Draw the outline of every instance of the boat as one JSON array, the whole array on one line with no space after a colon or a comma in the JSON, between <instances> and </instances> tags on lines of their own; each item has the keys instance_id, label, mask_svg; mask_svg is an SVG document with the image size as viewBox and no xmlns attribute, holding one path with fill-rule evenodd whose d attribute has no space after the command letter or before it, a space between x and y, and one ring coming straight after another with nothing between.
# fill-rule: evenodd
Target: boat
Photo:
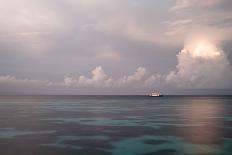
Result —
<instances>
[{"instance_id":1,"label":"boat","mask_svg":"<svg viewBox=\"0 0 232 155\"><path fill-rule=\"evenodd\" d=\"M163 97L164 95L159 92L155 91L153 92L152 92L147 96L152 97Z\"/></svg>"}]
</instances>

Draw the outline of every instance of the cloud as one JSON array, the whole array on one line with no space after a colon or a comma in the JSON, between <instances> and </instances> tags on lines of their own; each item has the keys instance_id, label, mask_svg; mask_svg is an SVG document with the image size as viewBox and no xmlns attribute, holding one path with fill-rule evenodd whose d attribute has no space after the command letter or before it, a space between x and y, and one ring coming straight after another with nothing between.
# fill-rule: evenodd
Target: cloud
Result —
<instances>
[{"instance_id":1,"label":"cloud","mask_svg":"<svg viewBox=\"0 0 232 155\"><path fill-rule=\"evenodd\" d=\"M123 79L127 79L126 80L128 83L135 82L140 80L144 77L146 73L146 69L143 67L139 67L133 75L128 76L125 78Z\"/></svg>"},{"instance_id":2,"label":"cloud","mask_svg":"<svg viewBox=\"0 0 232 155\"><path fill-rule=\"evenodd\" d=\"M207 7L215 5L223 1L224 0L202 0L204 1L200 0L176 0L176 2L174 6L170 8L172 9L169 10L173 11L177 11L188 8L193 7Z\"/></svg>"},{"instance_id":3,"label":"cloud","mask_svg":"<svg viewBox=\"0 0 232 155\"><path fill-rule=\"evenodd\" d=\"M165 86L165 82L164 77L166 76L159 74L155 74L157 75L152 75L146 79L144 83L146 87L161 87Z\"/></svg>"},{"instance_id":4,"label":"cloud","mask_svg":"<svg viewBox=\"0 0 232 155\"><path fill-rule=\"evenodd\" d=\"M165 1L103 0L96 1L90 0L71 0L51 1L43 0L39 1L35 0L2 0L0 3L0 57L1 61L0 70L3 75L7 74L15 76L1 76L2 80L1 84L12 85L20 85L19 89L29 85L47 85L48 82L33 79L48 79L62 91L78 89L79 90L93 90L87 88L109 88L113 91L117 88L126 89L128 86L128 92L134 91L133 87L142 88L161 86L169 89L165 82L175 87L178 86L191 88L202 83L207 83L206 87L214 86L216 82L218 86L226 85L229 75L228 59L225 54L230 52L230 45L224 45L224 43L230 43L232 38L231 0L187 0ZM200 39L202 34L211 40L206 44L213 44L209 47L214 54L207 52L189 52L194 50L196 43L187 41L197 34ZM62 77L68 73L86 72L87 68L98 65L102 66L96 67L90 75L74 76L66 76L64 81ZM179 63L176 69L169 73L175 66L177 48L183 45L186 40L187 42L180 54L177 57ZM138 68L133 74L129 73L135 66L145 66L147 70L143 67ZM218 82L219 74L225 74L225 79L221 78L222 82ZM218 70L218 74L211 71L211 66ZM101 68L103 67L110 71L110 76ZM117 78L119 70L124 73ZM31 77L27 79L17 78L19 77ZM210 82L209 77L216 77ZM0 87L3 92L5 87ZM184 86L180 86L182 80ZM38 57L41 53L43 57ZM226 63L222 63L223 59ZM206 85L202 84L202 88ZM225 46L225 53L223 50ZM61 81L54 82L61 79Z\"/></svg>"},{"instance_id":5,"label":"cloud","mask_svg":"<svg viewBox=\"0 0 232 155\"><path fill-rule=\"evenodd\" d=\"M99 31L110 33L116 35L118 35L119 34L129 38L137 41L148 42L158 42L158 41L155 36L154 38L155 31L155 29L151 29L146 26L146 24L140 23L139 22L136 18L132 16L128 13L129 14L122 14L124 15L118 14L112 14L112 16L106 16L98 20L96 23L88 25L85 26L84 29L93 29Z\"/></svg>"},{"instance_id":6,"label":"cloud","mask_svg":"<svg viewBox=\"0 0 232 155\"><path fill-rule=\"evenodd\" d=\"M174 11L181 9L186 8L192 5L191 0L176 0L176 4L169 10Z\"/></svg>"},{"instance_id":7,"label":"cloud","mask_svg":"<svg viewBox=\"0 0 232 155\"><path fill-rule=\"evenodd\" d=\"M90 73L92 73L92 77L90 78L88 78L84 76L83 75L78 77L77 79L73 77L67 76L65 77L64 81L64 85L66 86L70 86L87 87L108 87L112 85L112 79L107 76L101 66L97 67Z\"/></svg>"},{"instance_id":8,"label":"cloud","mask_svg":"<svg viewBox=\"0 0 232 155\"><path fill-rule=\"evenodd\" d=\"M86 77L82 75L77 78L69 76L67 76L65 77L63 85L67 86L82 87L98 87L102 88L107 87L119 87L132 86L132 84L138 85L137 84L138 81L140 85L142 83L144 82L142 80L146 74L146 69L142 67L137 68L136 72L133 74L128 76L124 76L121 78L117 79L113 79L110 77L109 76L108 77L100 65L90 72L92 73L92 77L90 78Z\"/></svg>"},{"instance_id":9,"label":"cloud","mask_svg":"<svg viewBox=\"0 0 232 155\"><path fill-rule=\"evenodd\" d=\"M231 5L229 1L225 0L207 0L203 1L197 0L176 0L176 4L169 10L176 12L172 12L172 20L165 21L166 27L166 31L164 34L170 39L177 44L183 44L188 38L192 38L192 36L196 35L206 35L213 38L218 40L222 43L225 41L230 41L231 37L232 29L231 10L226 7Z\"/></svg>"},{"instance_id":10,"label":"cloud","mask_svg":"<svg viewBox=\"0 0 232 155\"><path fill-rule=\"evenodd\" d=\"M37 56L41 56L49 50L50 46L50 42L48 37L55 32L63 30L65 24L64 19L60 12L56 8L55 6L51 5L51 3L43 1L29 0L12 0L6 1L0 0L0 23L1 27L0 32L0 42L14 44L14 47L17 47L17 52L21 51L26 54Z\"/></svg>"},{"instance_id":11,"label":"cloud","mask_svg":"<svg viewBox=\"0 0 232 155\"><path fill-rule=\"evenodd\" d=\"M214 43L207 40L201 39L203 38L198 38L186 43L185 47L181 51L177 56L178 59L178 63L175 70L172 71L167 75L166 80L167 83L178 87L185 88L230 88L231 86L232 72L232 68L227 57L222 49Z\"/></svg>"},{"instance_id":12,"label":"cloud","mask_svg":"<svg viewBox=\"0 0 232 155\"><path fill-rule=\"evenodd\" d=\"M193 20L191 19L185 19L181 20L176 20L171 22L169 21L164 22L166 23L168 27L168 31L164 33L168 36L179 35L183 33L183 31L187 31L185 30L190 26L192 26L193 22Z\"/></svg>"},{"instance_id":13,"label":"cloud","mask_svg":"<svg viewBox=\"0 0 232 155\"><path fill-rule=\"evenodd\" d=\"M192 22L192 20L190 19L186 19L184 20L178 20L171 23L170 24L171 27L180 26L178 25L188 24Z\"/></svg>"},{"instance_id":14,"label":"cloud","mask_svg":"<svg viewBox=\"0 0 232 155\"><path fill-rule=\"evenodd\" d=\"M134 74L127 76L122 77L124 78L120 78L120 79L115 81L116 86L122 87L127 86L131 84L139 85L137 84L139 83L140 85L141 80L143 79L146 74L146 69L143 67L139 67Z\"/></svg>"},{"instance_id":15,"label":"cloud","mask_svg":"<svg viewBox=\"0 0 232 155\"><path fill-rule=\"evenodd\" d=\"M97 67L91 71L91 77L87 77L83 75L80 76L76 78L77 77L71 76L65 76L64 81L60 83L60 82L51 81L47 80L37 80L25 78L26 79L15 78L17 77L9 75L1 76L0 77L0 86L13 86L13 88L18 87L33 87L35 86L40 88L42 87L46 88L47 87L53 88L57 87L61 88L65 86L65 87L82 88L115 88L136 87L142 87L147 86L148 82L150 85L154 83L153 76L147 77L146 75L148 74L145 68L143 67L138 67L134 73L130 75L126 75L120 78L116 79L114 79L107 75L101 66ZM159 76L155 77L158 78Z\"/></svg>"},{"instance_id":16,"label":"cloud","mask_svg":"<svg viewBox=\"0 0 232 155\"><path fill-rule=\"evenodd\" d=\"M92 77L88 78L88 77L82 75L77 78L70 76L65 77L63 85L67 86L78 87L86 87L109 88L113 88L134 87L132 86L141 87L157 87L162 88L170 86L178 88L227 88L232 86L230 80L232 77L232 72L230 63L225 53L216 42L215 38L206 38L197 36L193 39L188 39L184 47L181 51L177 56L178 64L175 70L170 71L169 74L163 75L159 74L153 75L149 75L144 67L139 67L134 74L130 75L126 75L120 78L116 79L110 77L106 74L101 66L95 68L92 72Z\"/></svg>"},{"instance_id":17,"label":"cloud","mask_svg":"<svg viewBox=\"0 0 232 155\"><path fill-rule=\"evenodd\" d=\"M15 76L9 75L3 75L1 76L0 77L0 84L4 84L19 85L26 85L24 84L29 85L27 84L32 85L37 85L42 86L40 85L49 86L53 85L53 83L49 81L36 80L30 79L25 78L25 79L16 78Z\"/></svg>"},{"instance_id":18,"label":"cloud","mask_svg":"<svg viewBox=\"0 0 232 155\"><path fill-rule=\"evenodd\" d=\"M100 3L101 8L97 7L94 9L100 9L96 11L101 13L99 18L99 13L94 14L94 16L90 15L92 22L82 25L81 29L84 31L98 31L112 35L124 37L130 40L135 41L141 42L163 44L166 39L162 32L159 30L163 28L163 20L158 17L153 17L149 18L149 16L153 16L151 14L156 14L158 10L150 12L150 14L146 13L147 5L151 5L146 2L131 1L111 0L110 3ZM153 1L155 2L150 2L154 5L157 5L161 4L157 1ZM107 10L107 13L102 13L103 10Z\"/></svg>"}]
</instances>

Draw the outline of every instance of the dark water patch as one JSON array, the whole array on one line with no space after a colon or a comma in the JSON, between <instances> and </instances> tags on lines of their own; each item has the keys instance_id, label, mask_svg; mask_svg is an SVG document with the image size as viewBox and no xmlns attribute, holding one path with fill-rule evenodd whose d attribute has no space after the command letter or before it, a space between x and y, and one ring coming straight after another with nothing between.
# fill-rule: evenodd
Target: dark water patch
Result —
<instances>
[{"instance_id":1,"label":"dark water patch","mask_svg":"<svg viewBox=\"0 0 232 155\"><path fill-rule=\"evenodd\" d=\"M51 137L47 136L47 137L40 136L38 137L35 135L32 136L34 137L26 136L17 137L10 139L0 139L0 154L3 155L42 155L40 154L47 155L64 155L68 154L73 155L77 153L77 152L71 149L64 149L48 147L44 147L40 145L42 143L51 141Z\"/></svg>"},{"instance_id":2,"label":"dark water patch","mask_svg":"<svg viewBox=\"0 0 232 155\"><path fill-rule=\"evenodd\" d=\"M75 149L90 148L94 148L99 149L97 148L105 149L109 149L113 148L111 144L110 145L110 141L109 137L105 136L98 135L92 136L85 136L81 135L77 136L72 135L66 136L68 135L65 135L61 136L57 136L55 141L54 141L50 143L42 144L44 146L50 146L54 147L65 148L67 147Z\"/></svg>"},{"instance_id":3,"label":"dark water patch","mask_svg":"<svg viewBox=\"0 0 232 155\"><path fill-rule=\"evenodd\" d=\"M35 134L19 135L12 137L10 137L0 138L0 151L5 152L12 149L12 150L24 148L25 150L29 149L36 148L45 143L52 143L56 141L56 136L55 136L52 134L48 134L42 133L44 134ZM1 152L0 154L2 155Z\"/></svg>"},{"instance_id":4,"label":"dark water patch","mask_svg":"<svg viewBox=\"0 0 232 155\"><path fill-rule=\"evenodd\" d=\"M87 139L83 139L81 140L66 140L61 143L64 143L65 144L78 146L88 148L97 148L108 149L112 149L113 147L110 143L110 141L104 140Z\"/></svg>"},{"instance_id":5,"label":"dark water patch","mask_svg":"<svg viewBox=\"0 0 232 155\"><path fill-rule=\"evenodd\" d=\"M155 130L151 128L147 127L135 126L128 127L122 126L99 126L83 125L75 124L69 123L71 124L67 124L64 126L60 126L57 130L57 134L60 135L70 135L70 133L75 136L83 135L84 136L103 135L104 135L108 136L112 138L125 137L137 137L146 134L155 134Z\"/></svg>"},{"instance_id":6,"label":"dark water patch","mask_svg":"<svg viewBox=\"0 0 232 155\"><path fill-rule=\"evenodd\" d=\"M160 140L146 139L148 140L144 140L145 145L146 144L157 145L166 143L170 143L170 141L164 140Z\"/></svg>"},{"instance_id":7,"label":"dark water patch","mask_svg":"<svg viewBox=\"0 0 232 155\"><path fill-rule=\"evenodd\" d=\"M141 154L144 155L177 155L177 151L173 149L164 149L159 151L153 152L152 152Z\"/></svg>"},{"instance_id":8,"label":"dark water patch","mask_svg":"<svg viewBox=\"0 0 232 155\"><path fill-rule=\"evenodd\" d=\"M74 149L68 148L59 148L51 147L39 146L35 146L27 145L29 146L22 145L14 146L10 145L12 146L6 146L5 148L1 148L0 146L0 154L3 155L78 155L91 155L87 153L89 152L87 151L79 151ZM98 153L98 154L101 153L106 154L105 151L95 150L91 151L88 151L93 153L94 151Z\"/></svg>"},{"instance_id":9,"label":"dark water patch","mask_svg":"<svg viewBox=\"0 0 232 155\"><path fill-rule=\"evenodd\" d=\"M77 154L75 155L79 154L77 155L113 155L109 152L104 150L89 148L84 148L82 149L81 149L76 152Z\"/></svg>"}]
</instances>

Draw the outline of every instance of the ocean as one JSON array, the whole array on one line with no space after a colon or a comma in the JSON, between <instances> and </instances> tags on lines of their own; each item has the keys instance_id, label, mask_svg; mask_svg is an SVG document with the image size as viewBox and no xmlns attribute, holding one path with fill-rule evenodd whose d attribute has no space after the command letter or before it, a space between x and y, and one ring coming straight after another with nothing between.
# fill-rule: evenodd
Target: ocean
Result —
<instances>
[{"instance_id":1,"label":"ocean","mask_svg":"<svg viewBox=\"0 0 232 155\"><path fill-rule=\"evenodd\" d=\"M143 96L0 96L0 155L232 155L232 96L166 96L158 98Z\"/></svg>"}]
</instances>

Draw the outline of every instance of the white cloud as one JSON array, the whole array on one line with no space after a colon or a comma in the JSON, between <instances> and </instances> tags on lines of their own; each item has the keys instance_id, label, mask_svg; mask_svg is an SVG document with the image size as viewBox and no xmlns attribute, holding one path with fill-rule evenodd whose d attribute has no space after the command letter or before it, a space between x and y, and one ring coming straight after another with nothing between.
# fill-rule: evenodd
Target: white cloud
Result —
<instances>
[{"instance_id":1,"label":"white cloud","mask_svg":"<svg viewBox=\"0 0 232 155\"><path fill-rule=\"evenodd\" d=\"M120 79L115 81L116 86L122 87L125 86L132 84L133 84L137 85L138 83L136 82L141 82L141 81L144 77L146 74L146 69L143 67L139 67L134 74L127 76L122 77L124 78L120 78Z\"/></svg>"},{"instance_id":2,"label":"white cloud","mask_svg":"<svg viewBox=\"0 0 232 155\"><path fill-rule=\"evenodd\" d=\"M173 11L177 11L179 10L188 8L193 7L206 7L210 6L215 5L223 1L224 0L176 0L176 2L174 6L169 10Z\"/></svg>"},{"instance_id":3,"label":"white cloud","mask_svg":"<svg viewBox=\"0 0 232 155\"><path fill-rule=\"evenodd\" d=\"M123 79L127 79L126 80L128 83L135 82L140 80L144 77L146 73L146 69L143 67L139 67L133 75L128 76L125 78Z\"/></svg>"},{"instance_id":4,"label":"white cloud","mask_svg":"<svg viewBox=\"0 0 232 155\"><path fill-rule=\"evenodd\" d=\"M145 68L141 67L137 68L137 69L134 74L126 76L126 75L121 78L115 79L113 79L107 75L106 74L101 66L99 66L94 69L93 69L91 73L92 75L91 77L87 77L83 75L79 76L80 77L65 76L64 80L62 83L53 81L35 80L26 78L24 79L17 78L13 76L9 75L4 76L0 76L0 85L7 85L24 87L37 86L41 87L42 86L49 87L47 86L56 87L60 87L64 86L69 87L84 87L95 88L93 87L100 88L109 88L132 87L137 86L141 87L145 86L143 81L146 81L146 75L147 73Z\"/></svg>"},{"instance_id":5,"label":"white cloud","mask_svg":"<svg viewBox=\"0 0 232 155\"><path fill-rule=\"evenodd\" d=\"M150 85L154 84L154 83L157 79L157 77L153 75L151 76L145 81L145 85L149 86Z\"/></svg>"},{"instance_id":6,"label":"white cloud","mask_svg":"<svg viewBox=\"0 0 232 155\"><path fill-rule=\"evenodd\" d=\"M174 6L169 10L174 11L181 9L186 8L192 5L191 0L176 0L176 2L175 6Z\"/></svg>"},{"instance_id":7,"label":"white cloud","mask_svg":"<svg viewBox=\"0 0 232 155\"><path fill-rule=\"evenodd\" d=\"M168 31L164 33L168 36L177 35L179 35L185 33L189 27L189 26L193 26L192 25L193 20L191 19L185 19L181 20L176 20L171 22L169 21L164 22L166 23L168 27Z\"/></svg>"},{"instance_id":8,"label":"white cloud","mask_svg":"<svg viewBox=\"0 0 232 155\"><path fill-rule=\"evenodd\" d=\"M49 81L36 80L30 79L25 78L25 79L16 78L16 77L10 75L6 75L4 76L0 76L0 84L11 84L16 85L14 84L19 85L26 85L24 84L29 85L27 84L32 85L40 85L49 86L53 85L53 83Z\"/></svg>"},{"instance_id":9,"label":"white cloud","mask_svg":"<svg viewBox=\"0 0 232 155\"><path fill-rule=\"evenodd\" d=\"M67 86L86 87L119 87L132 86L132 84L136 84L136 86L138 81L140 85L143 84L143 78L145 77L146 73L146 69L142 67L139 67L134 74L128 76L124 76L121 78L117 79L113 79L105 74L105 73L101 66L97 67L92 71L92 77L90 78L83 76L83 75L76 78L69 76L67 76L65 77L63 85Z\"/></svg>"},{"instance_id":10,"label":"white cloud","mask_svg":"<svg viewBox=\"0 0 232 155\"><path fill-rule=\"evenodd\" d=\"M185 24L188 24L192 22L192 19L185 19L183 20L178 20L170 23L170 26L173 27Z\"/></svg>"},{"instance_id":11,"label":"white cloud","mask_svg":"<svg viewBox=\"0 0 232 155\"><path fill-rule=\"evenodd\" d=\"M144 83L146 87L158 87L165 86L165 82L164 77L166 76L158 74L156 75L152 75L146 79Z\"/></svg>"},{"instance_id":12,"label":"white cloud","mask_svg":"<svg viewBox=\"0 0 232 155\"><path fill-rule=\"evenodd\" d=\"M66 76L64 80L64 85L68 86L72 86L87 87L107 87L111 86L111 82L112 82L111 78L108 78L108 77L105 73L101 66L97 67L90 73L92 73L92 77L90 78L88 78L82 75L77 78L69 77L71 76Z\"/></svg>"},{"instance_id":13,"label":"white cloud","mask_svg":"<svg viewBox=\"0 0 232 155\"><path fill-rule=\"evenodd\" d=\"M186 43L184 49L177 55L178 61L178 65L176 66L176 70L172 71L168 74L166 78L166 82L175 86L186 88L227 88L231 87L232 69L230 64L223 50L213 43L207 40L202 40L202 38Z\"/></svg>"}]
</instances>

